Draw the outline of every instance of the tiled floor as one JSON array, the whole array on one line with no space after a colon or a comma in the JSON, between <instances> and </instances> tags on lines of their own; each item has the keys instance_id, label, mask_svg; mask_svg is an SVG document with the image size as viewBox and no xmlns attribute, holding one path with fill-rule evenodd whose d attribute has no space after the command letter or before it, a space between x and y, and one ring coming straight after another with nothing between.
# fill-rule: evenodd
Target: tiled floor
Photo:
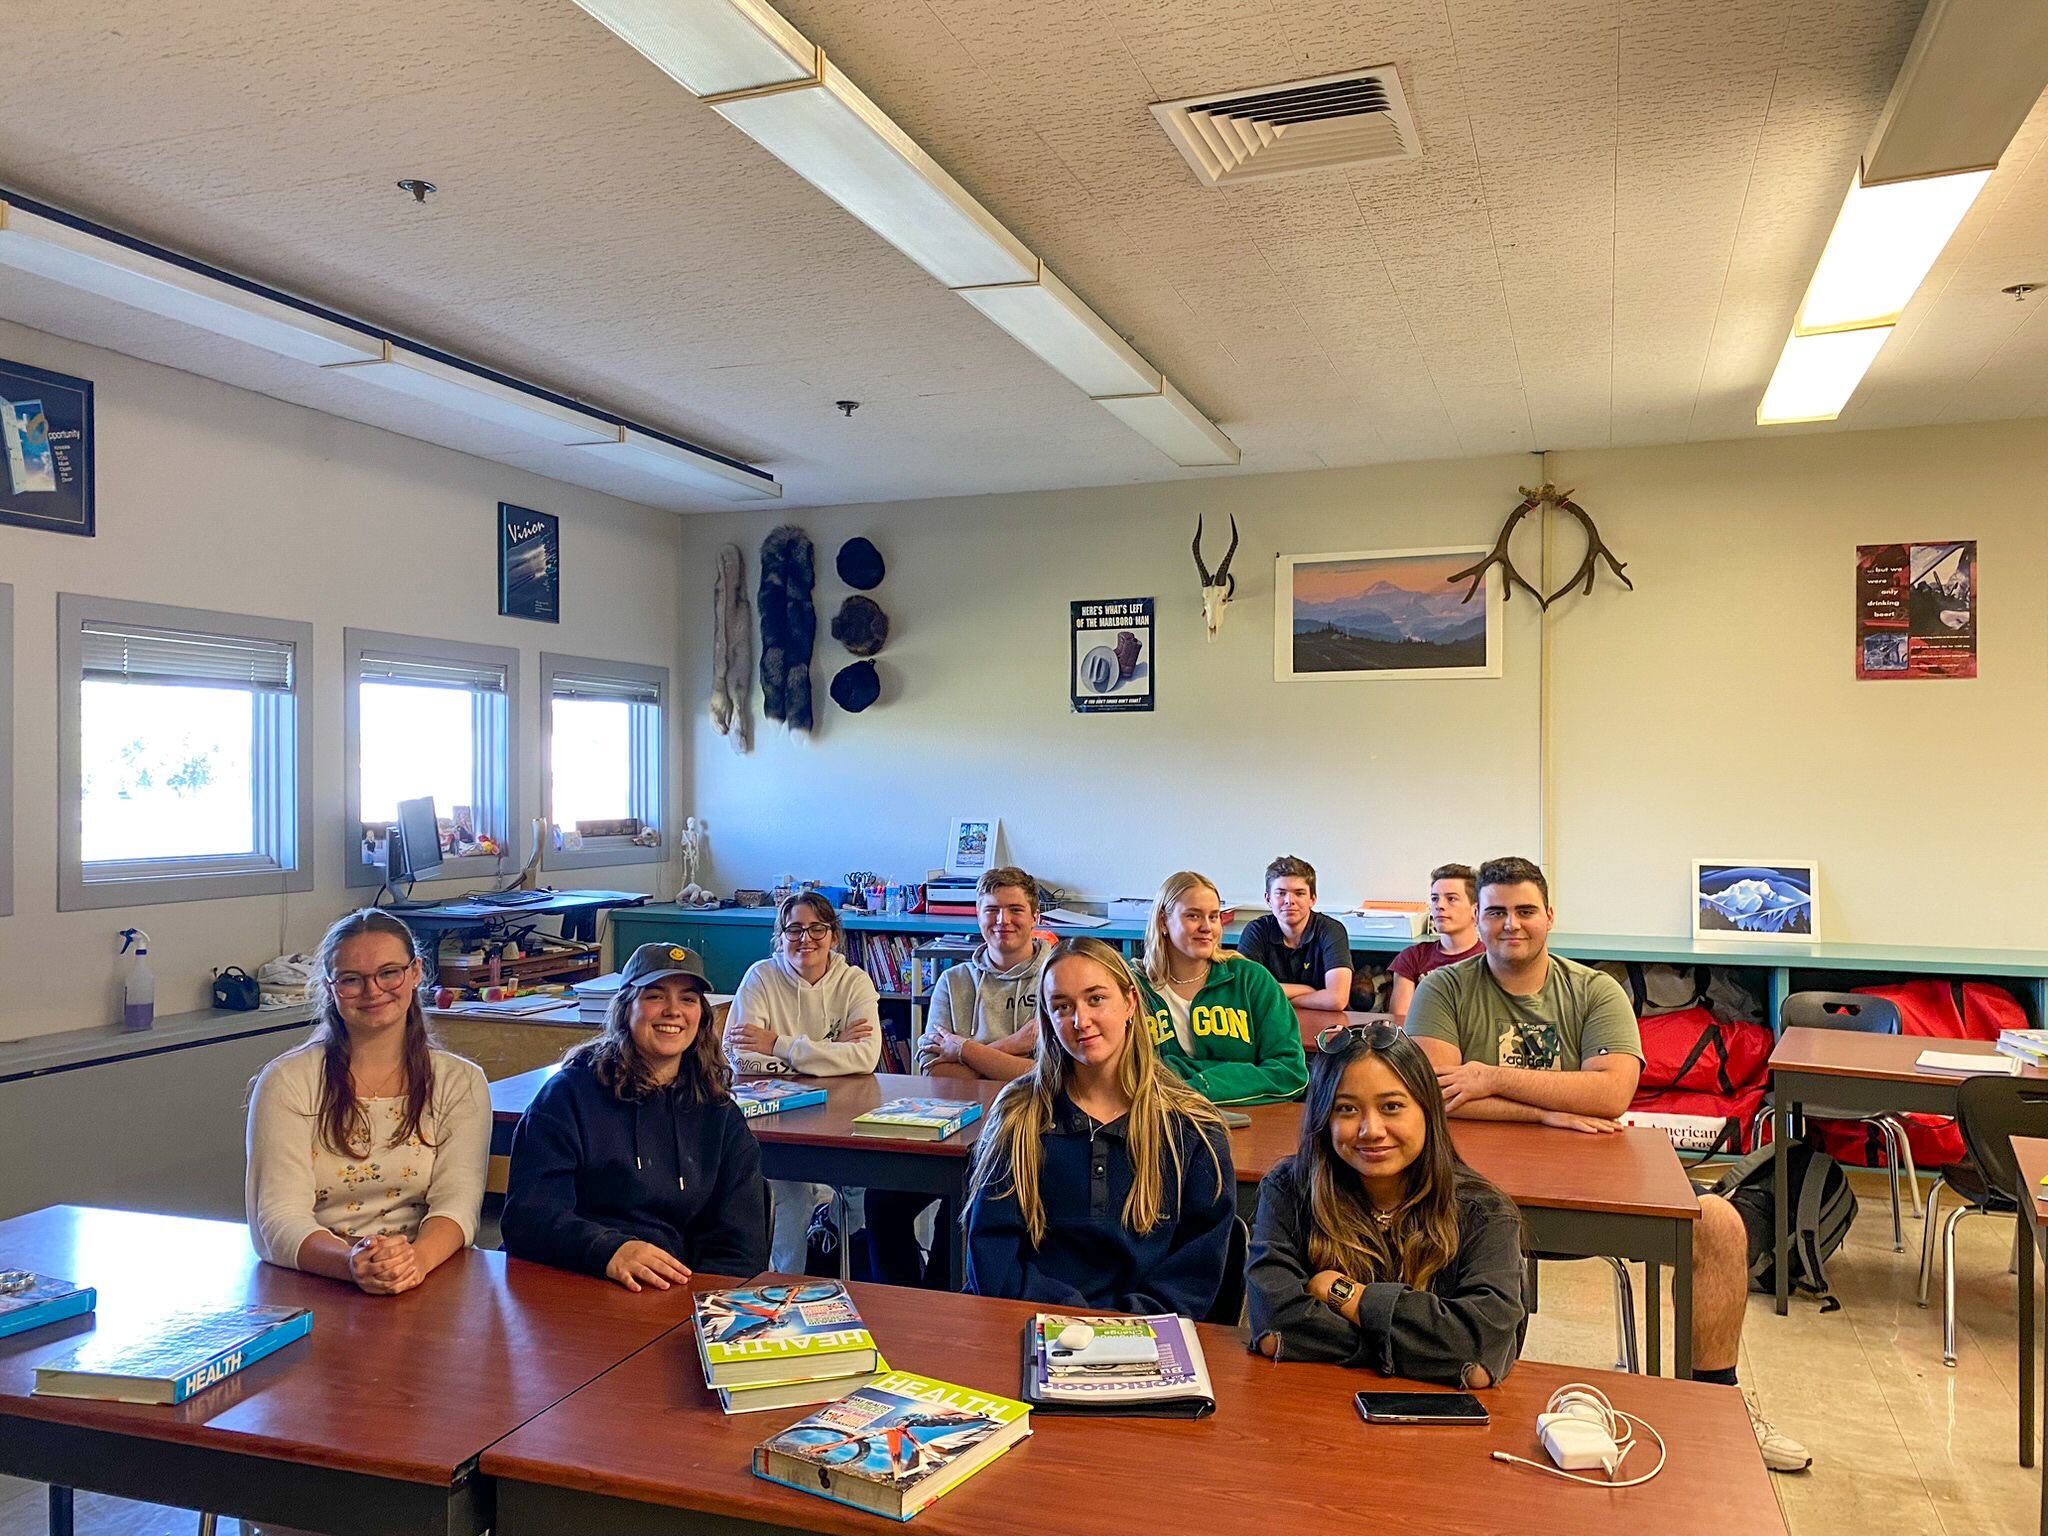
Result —
<instances>
[{"instance_id":1,"label":"tiled floor","mask_svg":"<svg viewBox=\"0 0 2048 1536\"><path fill-rule=\"evenodd\" d=\"M1815 1452L1812 1471L1772 1479L1793 1536L1881 1530L1888 1536L2029 1536L2038 1530L2039 1483L2017 1464L2017 1367L2010 1221L1979 1217L1964 1222L1959 1235L1959 1366L1942 1366L1939 1276L1929 1310L1916 1306L1918 1221L1907 1218L1908 1253L1893 1253L1883 1185L1858 1186L1862 1212L1847 1244L1830 1269L1844 1307L1823 1316L1812 1301L1795 1301L1789 1318L1775 1317L1767 1298L1752 1297L1740 1375L1772 1417ZM1610 1270L1595 1263L1559 1263L1543 1268L1541 1313L1531 1322L1528 1357L1610 1368L1615 1357ZM188 1512L80 1495L77 1519L81 1536L193 1536L197 1518ZM45 1507L42 1487L0 1478L0 1536L41 1536Z\"/></svg>"}]
</instances>

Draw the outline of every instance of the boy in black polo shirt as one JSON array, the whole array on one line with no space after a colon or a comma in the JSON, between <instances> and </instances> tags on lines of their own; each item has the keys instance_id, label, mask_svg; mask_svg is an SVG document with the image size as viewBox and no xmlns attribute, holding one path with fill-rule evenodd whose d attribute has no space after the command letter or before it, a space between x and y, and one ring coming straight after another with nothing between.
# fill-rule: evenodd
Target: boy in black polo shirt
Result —
<instances>
[{"instance_id":1,"label":"boy in black polo shirt","mask_svg":"<svg viewBox=\"0 0 2048 1536\"><path fill-rule=\"evenodd\" d=\"M1247 924L1238 941L1237 952L1268 969L1293 1004L1302 1008L1342 1011L1349 1008L1353 971L1348 932L1336 918L1315 911L1316 874L1307 861L1284 855L1271 862L1265 871L1265 893L1271 912Z\"/></svg>"}]
</instances>

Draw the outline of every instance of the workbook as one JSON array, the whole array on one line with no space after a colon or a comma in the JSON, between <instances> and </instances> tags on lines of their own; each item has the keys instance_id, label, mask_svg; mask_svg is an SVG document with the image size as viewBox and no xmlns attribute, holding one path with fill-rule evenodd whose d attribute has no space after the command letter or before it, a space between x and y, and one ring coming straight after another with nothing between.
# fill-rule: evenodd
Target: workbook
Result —
<instances>
[{"instance_id":1,"label":"workbook","mask_svg":"<svg viewBox=\"0 0 2048 1536\"><path fill-rule=\"evenodd\" d=\"M95 1288L31 1272L0 1267L0 1338L91 1312L96 1304Z\"/></svg>"},{"instance_id":2,"label":"workbook","mask_svg":"<svg viewBox=\"0 0 2048 1536\"><path fill-rule=\"evenodd\" d=\"M35 1368L34 1394L144 1404L177 1404L308 1334L313 1316L308 1309L263 1305L169 1312L122 1330L97 1332L67 1354Z\"/></svg>"},{"instance_id":3,"label":"workbook","mask_svg":"<svg viewBox=\"0 0 2048 1536\"><path fill-rule=\"evenodd\" d=\"M1915 1065L1919 1070L1959 1075L1996 1075L2017 1076L2021 1070L2021 1062L2012 1056L1993 1053L1968 1053L1925 1050L1917 1056Z\"/></svg>"},{"instance_id":4,"label":"workbook","mask_svg":"<svg viewBox=\"0 0 2048 1536\"><path fill-rule=\"evenodd\" d=\"M836 1281L809 1281L698 1293L694 1327L707 1387L729 1388L784 1384L870 1374L879 1367L875 1344L845 1288Z\"/></svg>"},{"instance_id":5,"label":"workbook","mask_svg":"<svg viewBox=\"0 0 2048 1536\"><path fill-rule=\"evenodd\" d=\"M749 1119L757 1118L787 1110L827 1102L826 1090L811 1084L782 1079L742 1079L734 1082L731 1089L732 1097L744 1116Z\"/></svg>"},{"instance_id":6,"label":"workbook","mask_svg":"<svg viewBox=\"0 0 2048 1536\"><path fill-rule=\"evenodd\" d=\"M852 1120L854 1134L881 1136L907 1140L942 1140L982 1118L983 1110L980 1102L929 1098L902 1098L887 1101Z\"/></svg>"},{"instance_id":7,"label":"workbook","mask_svg":"<svg viewBox=\"0 0 2048 1536\"><path fill-rule=\"evenodd\" d=\"M1046 1411L1128 1416L1201 1417L1214 1411L1215 1400L1199 1339L1190 1320L1169 1314L1135 1317L1040 1313L1025 1324L1023 1398ZM1092 1334L1085 1347L1076 1349L1060 1344L1061 1336L1078 1325Z\"/></svg>"},{"instance_id":8,"label":"workbook","mask_svg":"<svg viewBox=\"0 0 2048 1536\"><path fill-rule=\"evenodd\" d=\"M758 1477L892 1518L905 1521L1032 1433L1028 1404L903 1372L894 1372L823 1408L754 1448L753 1471Z\"/></svg>"}]
</instances>

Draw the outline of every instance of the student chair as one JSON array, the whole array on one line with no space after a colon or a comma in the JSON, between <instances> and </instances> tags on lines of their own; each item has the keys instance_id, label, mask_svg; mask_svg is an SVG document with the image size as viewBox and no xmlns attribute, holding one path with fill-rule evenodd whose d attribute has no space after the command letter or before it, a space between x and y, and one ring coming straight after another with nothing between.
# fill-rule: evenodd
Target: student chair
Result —
<instances>
[{"instance_id":1,"label":"student chair","mask_svg":"<svg viewBox=\"0 0 2048 1536\"><path fill-rule=\"evenodd\" d=\"M2031 1198L2031 1192L2020 1189L2020 1176L2010 1142L2012 1136L2048 1137L2048 1085L2037 1079L1977 1076L1964 1079L1957 1087L1958 1120L1968 1152L1967 1160L1942 1171L1928 1194L1918 1304L1927 1307L1940 1193L1945 1187L1962 1201L1942 1225L1942 1258L1944 1270L1944 1365L1956 1366L1955 1231L1964 1217L1981 1214L2018 1214L2020 1198ZM2016 1234L2021 1243L2030 1240L2023 1229ZM2032 1305L2031 1298L2021 1297L2019 1305Z\"/></svg>"},{"instance_id":2,"label":"student chair","mask_svg":"<svg viewBox=\"0 0 2048 1536\"><path fill-rule=\"evenodd\" d=\"M1788 995L1781 1006L1781 1026L1866 1033L1899 1034L1901 1026L1899 1008L1890 999L1845 992L1806 991ZM1901 1172L1903 1168L1916 1214L1920 1209L1917 1175L1904 1125L1890 1113L1847 1110L1808 1103L1799 1107L1804 1118L1859 1122L1875 1127L1885 1143L1895 1252L1904 1252L1901 1194Z\"/></svg>"},{"instance_id":3,"label":"student chair","mask_svg":"<svg viewBox=\"0 0 2048 1536\"><path fill-rule=\"evenodd\" d=\"M1215 1302L1201 1321L1233 1327L1240 1322L1246 1299L1246 1266L1248 1261L1249 1229L1242 1216L1232 1216L1225 1266L1221 1284Z\"/></svg>"}]
</instances>

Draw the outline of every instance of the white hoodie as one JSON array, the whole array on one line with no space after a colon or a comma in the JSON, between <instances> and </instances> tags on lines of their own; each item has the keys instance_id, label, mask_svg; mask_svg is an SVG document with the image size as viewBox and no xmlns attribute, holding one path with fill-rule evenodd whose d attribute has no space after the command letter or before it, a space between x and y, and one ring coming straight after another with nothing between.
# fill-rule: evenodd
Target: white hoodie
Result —
<instances>
[{"instance_id":1,"label":"white hoodie","mask_svg":"<svg viewBox=\"0 0 2048 1536\"><path fill-rule=\"evenodd\" d=\"M780 955L754 963L744 975L730 1008L727 1027L740 1023L767 1027L778 1036L772 1057L739 1050L731 1053L735 1072L742 1075L852 1075L874 1072L881 1057L881 1025L878 994L869 976L834 950L822 979L814 985L805 982ZM865 1020L870 1026L870 1033L859 1042L841 1039L851 1024Z\"/></svg>"}]
</instances>

